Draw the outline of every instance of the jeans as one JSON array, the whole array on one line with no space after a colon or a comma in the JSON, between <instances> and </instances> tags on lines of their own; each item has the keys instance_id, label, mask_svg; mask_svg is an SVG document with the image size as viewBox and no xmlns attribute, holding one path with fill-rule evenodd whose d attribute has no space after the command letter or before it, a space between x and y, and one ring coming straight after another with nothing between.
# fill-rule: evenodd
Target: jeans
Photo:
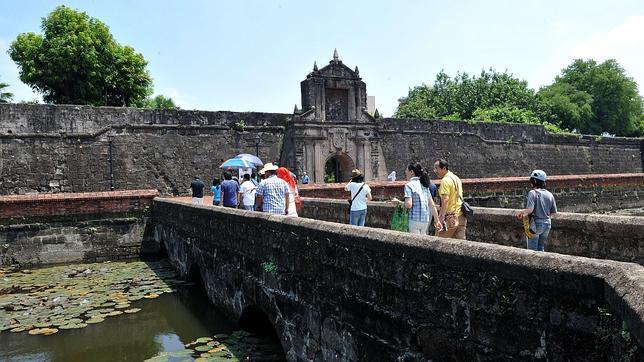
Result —
<instances>
[{"instance_id":1,"label":"jeans","mask_svg":"<svg viewBox=\"0 0 644 362\"><path fill-rule=\"evenodd\" d=\"M527 239L527 248L531 250L540 251L545 251L545 246L551 229L551 225L550 220L544 221L538 220L540 221L535 221L535 225L536 231L535 235L531 238Z\"/></svg>"},{"instance_id":2,"label":"jeans","mask_svg":"<svg viewBox=\"0 0 644 362\"><path fill-rule=\"evenodd\" d=\"M365 224L367 209L362 210L350 211L350 218L349 223L352 225L360 226L364 226Z\"/></svg>"}]
</instances>

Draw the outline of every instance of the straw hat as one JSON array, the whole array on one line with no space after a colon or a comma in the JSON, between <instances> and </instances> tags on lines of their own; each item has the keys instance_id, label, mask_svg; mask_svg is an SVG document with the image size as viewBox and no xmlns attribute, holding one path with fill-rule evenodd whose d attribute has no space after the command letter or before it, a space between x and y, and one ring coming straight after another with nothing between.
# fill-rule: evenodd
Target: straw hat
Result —
<instances>
[{"instance_id":1,"label":"straw hat","mask_svg":"<svg viewBox=\"0 0 644 362\"><path fill-rule=\"evenodd\" d=\"M352 170L352 176L350 177L354 178L362 175L362 172L358 169L357 168Z\"/></svg>"}]
</instances>

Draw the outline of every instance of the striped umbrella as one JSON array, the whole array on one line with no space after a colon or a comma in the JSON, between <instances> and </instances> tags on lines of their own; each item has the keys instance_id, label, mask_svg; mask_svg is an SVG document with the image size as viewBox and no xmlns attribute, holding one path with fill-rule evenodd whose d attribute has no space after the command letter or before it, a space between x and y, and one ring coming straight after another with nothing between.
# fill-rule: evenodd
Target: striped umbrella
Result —
<instances>
[{"instance_id":1,"label":"striped umbrella","mask_svg":"<svg viewBox=\"0 0 644 362\"><path fill-rule=\"evenodd\" d=\"M219 166L219 168L220 168L229 169L227 168L236 169L245 169L250 168L254 169L255 165L241 158L233 158L226 161Z\"/></svg>"}]
</instances>

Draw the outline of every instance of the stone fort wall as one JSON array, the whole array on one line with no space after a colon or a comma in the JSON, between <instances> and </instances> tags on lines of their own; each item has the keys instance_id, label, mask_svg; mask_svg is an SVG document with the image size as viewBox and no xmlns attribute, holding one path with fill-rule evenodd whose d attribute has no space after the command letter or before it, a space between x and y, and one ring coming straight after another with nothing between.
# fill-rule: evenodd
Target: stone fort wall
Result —
<instances>
[{"instance_id":1,"label":"stone fort wall","mask_svg":"<svg viewBox=\"0 0 644 362\"><path fill-rule=\"evenodd\" d=\"M399 178L404 178L404 169L410 161L418 161L430 171L435 158L446 158L450 164L450 169L460 176L466 178L512 176L526 176L534 169L543 169L550 175L631 173L642 173L644 139L572 135L549 134L541 125L502 124L459 121L437 121L398 119L383 119L384 129L381 133L383 150L388 168L396 171Z\"/></svg>"},{"instance_id":2,"label":"stone fort wall","mask_svg":"<svg viewBox=\"0 0 644 362\"><path fill-rule=\"evenodd\" d=\"M179 110L159 110L105 107L2 104L0 108L0 194L19 194L37 192L76 192L105 191L110 189L109 155L111 142L113 186L117 189L155 188L162 193L185 194L190 181L196 175L207 181L219 173L218 166L223 160L242 152L255 153L255 136L260 135L259 155L266 162L279 160L284 143L285 125L292 117L288 114L246 112L214 112ZM551 174L621 173L642 172L642 139L610 138L550 135L541 126L478 123L385 119L381 123L380 138L388 171L396 170L399 176L410 161L418 161L429 166L436 157L448 157L454 171L462 177L507 176L524 175L534 168L542 168Z\"/></svg>"}]
</instances>

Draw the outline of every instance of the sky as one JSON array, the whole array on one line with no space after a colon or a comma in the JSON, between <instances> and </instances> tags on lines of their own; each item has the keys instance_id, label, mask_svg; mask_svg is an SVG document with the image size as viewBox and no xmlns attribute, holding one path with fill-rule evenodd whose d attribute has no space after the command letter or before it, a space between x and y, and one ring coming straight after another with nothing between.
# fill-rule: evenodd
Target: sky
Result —
<instances>
[{"instance_id":1,"label":"sky","mask_svg":"<svg viewBox=\"0 0 644 362\"><path fill-rule=\"evenodd\" d=\"M117 42L131 46L145 56L154 84L154 93L171 97L182 109L246 111L291 113L295 104L301 106L300 83L312 69L314 61L321 67L329 63L336 48L341 60L352 69L358 66L369 96L375 96L376 107L383 116L392 116L400 98L406 96L411 87L432 83L441 69L451 76L459 72L478 73L483 69L506 70L536 89L549 83L575 58L616 59L640 86L640 93L644 95L644 0L594 0L449 1L415 0L296 1L264 0L207 1L123 0L95 1L3 0L0 15L0 82L8 83L16 101L31 100L40 97L19 80L19 70L6 51L18 34L25 32L40 33L41 19L59 5L72 7L100 20L107 25Z\"/></svg>"}]
</instances>

